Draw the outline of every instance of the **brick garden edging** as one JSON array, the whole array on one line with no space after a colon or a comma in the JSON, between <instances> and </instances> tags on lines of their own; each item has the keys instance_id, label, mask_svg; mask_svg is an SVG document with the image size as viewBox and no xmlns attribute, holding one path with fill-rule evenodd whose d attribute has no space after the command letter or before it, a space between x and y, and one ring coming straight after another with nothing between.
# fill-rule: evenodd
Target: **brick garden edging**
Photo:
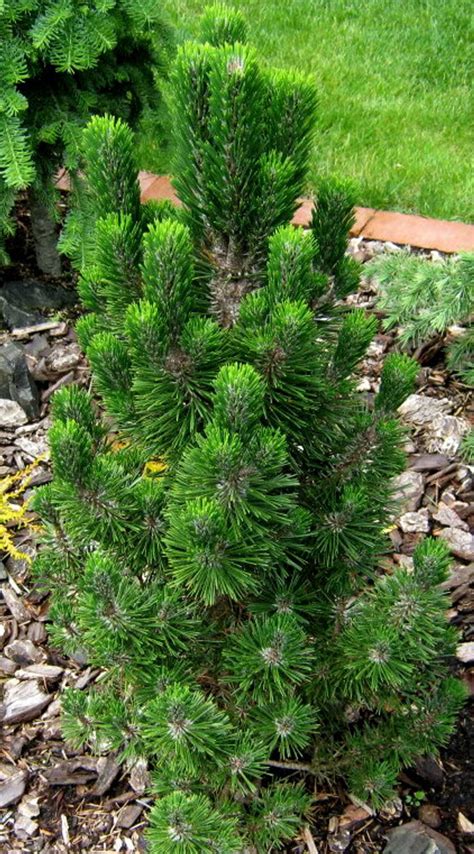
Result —
<instances>
[{"instance_id":1,"label":"brick garden edging","mask_svg":"<svg viewBox=\"0 0 474 854\"><path fill-rule=\"evenodd\" d=\"M357 207L355 224L351 230L351 236L383 241L425 249L434 249L446 253L456 253L462 251L474 251L474 225L459 222L442 220L363 207ZM142 171L139 175L142 201L168 199L176 203L180 203L168 177L156 175L150 172ZM294 225L307 226L310 222L313 203L310 199L303 199L293 218ZM62 169L55 184L61 189L68 190L68 177Z\"/></svg>"}]
</instances>

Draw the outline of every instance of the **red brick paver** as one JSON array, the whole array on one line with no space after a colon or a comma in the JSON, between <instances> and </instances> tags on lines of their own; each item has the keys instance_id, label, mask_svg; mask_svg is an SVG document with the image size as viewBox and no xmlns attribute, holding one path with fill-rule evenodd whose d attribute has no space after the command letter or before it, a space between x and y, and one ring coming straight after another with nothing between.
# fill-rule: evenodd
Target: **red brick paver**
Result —
<instances>
[{"instance_id":1,"label":"red brick paver","mask_svg":"<svg viewBox=\"0 0 474 854\"><path fill-rule=\"evenodd\" d=\"M371 208L357 207L355 224L351 230L351 235L381 241L390 241L396 244L414 246L418 248L435 249L447 253L456 253L462 251L474 251L474 225L451 221L440 220L394 212L379 211ZM168 199L179 205L179 200L168 177L155 175L149 172L139 172L142 203L151 200ZM303 199L293 218L293 224L304 227L310 225L313 203L310 199ZM69 190L68 176L63 168L58 174L55 185L62 190Z\"/></svg>"},{"instance_id":2,"label":"red brick paver","mask_svg":"<svg viewBox=\"0 0 474 854\"><path fill-rule=\"evenodd\" d=\"M392 242L396 244L409 244L416 247L430 249L436 249L443 252L450 253L474 249L474 225L451 221L439 220L394 212L376 211L363 228L361 232L365 238Z\"/></svg>"}]
</instances>

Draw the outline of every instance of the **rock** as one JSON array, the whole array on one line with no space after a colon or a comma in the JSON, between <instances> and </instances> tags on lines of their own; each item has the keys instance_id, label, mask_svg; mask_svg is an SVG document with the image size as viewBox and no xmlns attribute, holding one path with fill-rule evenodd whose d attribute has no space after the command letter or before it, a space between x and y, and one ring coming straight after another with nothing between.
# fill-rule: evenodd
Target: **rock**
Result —
<instances>
[{"instance_id":1,"label":"rock","mask_svg":"<svg viewBox=\"0 0 474 854\"><path fill-rule=\"evenodd\" d=\"M453 528L459 528L468 532L469 528L467 523L462 520L456 512L441 501L438 506L437 510L433 515L434 519L444 525Z\"/></svg>"},{"instance_id":2,"label":"rock","mask_svg":"<svg viewBox=\"0 0 474 854\"><path fill-rule=\"evenodd\" d=\"M11 676L17 671L18 666L13 660L9 659L4 656L0 656L0 673L6 675Z\"/></svg>"},{"instance_id":3,"label":"rock","mask_svg":"<svg viewBox=\"0 0 474 854\"><path fill-rule=\"evenodd\" d=\"M453 457L457 452L463 438L470 430L470 423L465 419L450 415L437 415L433 420L429 427L428 434L427 447L430 452L437 452Z\"/></svg>"},{"instance_id":4,"label":"rock","mask_svg":"<svg viewBox=\"0 0 474 854\"><path fill-rule=\"evenodd\" d=\"M14 826L15 835L22 839L25 833L28 836L33 836L37 832L39 825L31 819L26 816L20 815L16 820Z\"/></svg>"},{"instance_id":5,"label":"rock","mask_svg":"<svg viewBox=\"0 0 474 854\"><path fill-rule=\"evenodd\" d=\"M404 533L417 532L427 533L429 530L429 514L427 508L422 508L416 512L408 512L402 515L399 521L399 526Z\"/></svg>"},{"instance_id":6,"label":"rock","mask_svg":"<svg viewBox=\"0 0 474 854\"><path fill-rule=\"evenodd\" d=\"M46 639L47 635L46 630L43 623L42 623L36 621L31 623L28 627L28 639L37 644L43 643Z\"/></svg>"},{"instance_id":7,"label":"rock","mask_svg":"<svg viewBox=\"0 0 474 854\"><path fill-rule=\"evenodd\" d=\"M5 684L3 701L0 707L0 720L5 725L31 720L38 716L43 709L52 701L54 695L45 693L40 687L38 683L33 680L29 680L20 682L16 679L10 679Z\"/></svg>"},{"instance_id":8,"label":"rock","mask_svg":"<svg viewBox=\"0 0 474 854\"><path fill-rule=\"evenodd\" d=\"M33 379L30 374L23 349L20 345L10 342L0 346L0 398L14 401L21 406L30 420L37 418L39 411L39 401L37 389Z\"/></svg>"},{"instance_id":9,"label":"rock","mask_svg":"<svg viewBox=\"0 0 474 854\"><path fill-rule=\"evenodd\" d=\"M50 354L46 359L46 366L52 374L63 374L78 366L81 360L81 351L78 344L73 343L71 344L62 344L53 348Z\"/></svg>"},{"instance_id":10,"label":"rock","mask_svg":"<svg viewBox=\"0 0 474 854\"><path fill-rule=\"evenodd\" d=\"M458 812L457 824L459 829L463 834L472 835L474 834L474 823L469 820L462 812Z\"/></svg>"},{"instance_id":11,"label":"rock","mask_svg":"<svg viewBox=\"0 0 474 854\"><path fill-rule=\"evenodd\" d=\"M456 854L456 849L449 839L439 833L435 830L423 824L421 821L416 820L400 826L388 832L389 841L384 850L384 854Z\"/></svg>"},{"instance_id":12,"label":"rock","mask_svg":"<svg viewBox=\"0 0 474 854\"><path fill-rule=\"evenodd\" d=\"M0 398L0 427L15 427L26 422L28 420L25 412L19 404L10 399Z\"/></svg>"},{"instance_id":13,"label":"rock","mask_svg":"<svg viewBox=\"0 0 474 854\"><path fill-rule=\"evenodd\" d=\"M439 454L452 457L456 454L463 436L469 431L470 426L467 420L450 415L453 404L446 398L438 399L424 395L412 394L400 406L398 411L407 422L415 426L424 428L427 439L427 450L432 454Z\"/></svg>"},{"instance_id":14,"label":"rock","mask_svg":"<svg viewBox=\"0 0 474 854\"><path fill-rule=\"evenodd\" d=\"M457 825L459 830L463 833L467 834L469 836L474 833L474 824L461 812L459 812L458 815Z\"/></svg>"},{"instance_id":15,"label":"rock","mask_svg":"<svg viewBox=\"0 0 474 854\"><path fill-rule=\"evenodd\" d=\"M344 813L339 818L338 826L341 828L351 829L355 827L359 824L365 821L370 817L370 813L362 807L354 804L349 804L344 811Z\"/></svg>"},{"instance_id":16,"label":"rock","mask_svg":"<svg viewBox=\"0 0 474 854\"><path fill-rule=\"evenodd\" d=\"M449 461L447 456L442 454L421 454L411 458L410 465L411 470L416 471L437 471L448 465Z\"/></svg>"},{"instance_id":17,"label":"rock","mask_svg":"<svg viewBox=\"0 0 474 854\"><path fill-rule=\"evenodd\" d=\"M334 854L341 854L341 852L345 852L351 842L351 833L349 829L345 828L342 828L334 834L329 833L327 839L327 844L328 850Z\"/></svg>"},{"instance_id":18,"label":"rock","mask_svg":"<svg viewBox=\"0 0 474 854\"><path fill-rule=\"evenodd\" d=\"M137 821L143 811L143 806L136 804L127 804L120 812L118 817L117 824L120 827L127 829L131 828Z\"/></svg>"},{"instance_id":19,"label":"rock","mask_svg":"<svg viewBox=\"0 0 474 854\"><path fill-rule=\"evenodd\" d=\"M39 800L39 796L35 796L31 795L24 797L20 803L17 808L17 812L21 815L29 818L33 818L37 817L40 813Z\"/></svg>"},{"instance_id":20,"label":"rock","mask_svg":"<svg viewBox=\"0 0 474 854\"><path fill-rule=\"evenodd\" d=\"M150 784L150 776L147 763L145 759L139 757L133 764L130 771L129 781L132 789L139 794L143 794Z\"/></svg>"},{"instance_id":21,"label":"rock","mask_svg":"<svg viewBox=\"0 0 474 854\"><path fill-rule=\"evenodd\" d=\"M42 312L50 310L56 310L76 304L76 296L74 292L66 290L60 286L56 286L38 281L32 280L9 281L0 290L0 311L7 326L11 328L19 328L33 325L42 320Z\"/></svg>"},{"instance_id":22,"label":"rock","mask_svg":"<svg viewBox=\"0 0 474 854\"><path fill-rule=\"evenodd\" d=\"M51 349L47 336L41 333L37 333L29 340L27 340L23 347L26 357L31 357L36 359Z\"/></svg>"},{"instance_id":23,"label":"rock","mask_svg":"<svg viewBox=\"0 0 474 854\"><path fill-rule=\"evenodd\" d=\"M425 824L434 829L437 829L441 825L442 821L441 812L438 806L431 804L423 804L419 810L419 819Z\"/></svg>"},{"instance_id":24,"label":"rock","mask_svg":"<svg viewBox=\"0 0 474 854\"><path fill-rule=\"evenodd\" d=\"M441 588L449 590L469 583L474 582L474 563L467 566L463 565L456 565L452 570L446 581L441 584Z\"/></svg>"},{"instance_id":25,"label":"rock","mask_svg":"<svg viewBox=\"0 0 474 854\"><path fill-rule=\"evenodd\" d=\"M451 411L453 404L446 397L440 400L426 395L412 394L400 405L398 411L407 422L419 427L426 425L430 425L435 417L446 414Z\"/></svg>"},{"instance_id":26,"label":"rock","mask_svg":"<svg viewBox=\"0 0 474 854\"><path fill-rule=\"evenodd\" d=\"M368 251L370 251L372 257L375 255L383 254L385 251L385 242L377 240L367 241L366 244Z\"/></svg>"},{"instance_id":27,"label":"rock","mask_svg":"<svg viewBox=\"0 0 474 854\"><path fill-rule=\"evenodd\" d=\"M399 554L401 555L397 555L399 567L403 569L410 574L414 572L414 562L413 558L409 556L404 554Z\"/></svg>"},{"instance_id":28,"label":"rock","mask_svg":"<svg viewBox=\"0 0 474 854\"><path fill-rule=\"evenodd\" d=\"M385 352L386 346L386 342L379 339L374 339L369 345L366 352L366 358L379 358Z\"/></svg>"},{"instance_id":29,"label":"rock","mask_svg":"<svg viewBox=\"0 0 474 854\"><path fill-rule=\"evenodd\" d=\"M61 701L59 697L51 702L45 711L42 716L43 719L47 719L59 716L61 711Z\"/></svg>"},{"instance_id":30,"label":"rock","mask_svg":"<svg viewBox=\"0 0 474 854\"><path fill-rule=\"evenodd\" d=\"M444 783L444 773L442 768L434 758L430 756L424 756L416 758L415 769L418 776L426 783L436 789L441 789Z\"/></svg>"},{"instance_id":31,"label":"rock","mask_svg":"<svg viewBox=\"0 0 474 854\"><path fill-rule=\"evenodd\" d=\"M403 813L403 803L399 797L396 797L385 802L381 809L378 812L379 817L384 821L391 822L395 819L399 818Z\"/></svg>"},{"instance_id":32,"label":"rock","mask_svg":"<svg viewBox=\"0 0 474 854\"><path fill-rule=\"evenodd\" d=\"M451 527L442 529L438 536L446 542L452 554L467 561L474 561L474 536L468 531L462 530L458 528Z\"/></svg>"},{"instance_id":33,"label":"rock","mask_svg":"<svg viewBox=\"0 0 474 854\"><path fill-rule=\"evenodd\" d=\"M17 771L14 770L12 774L0 783L0 808L3 808L16 801L22 796L25 790L28 777L28 772L23 770Z\"/></svg>"},{"instance_id":34,"label":"rock","mask_svg":"<svg viewBox=\"0 0 474 854\"><path fill-rule=\"evenodd\" d=\"M404 472L394 479L394 500L399 502L399 513L416 511L420 504L423 493L423 477L421 473L411 470Z\"/></svg>"},{"instance_id":35,"label":"rock","mask_svg":"<svg viewBox=\"0 0 474 854\"><path fill-rule=\"evenodd\" d=\"M366 377L364 377L359 383L356 388L356 391L360 392L364 392L371 391L371 385L370 380Z\"/></svg>"},{"instance_id":36,"label":"rock","mask_svg":"<svg viewBox=\"0 0 474 854\"><path fill-rule=\"evenodd\" d=\"M26 666L32 664L37 664L44 659L44 653L37 647L33 644L31 640L25 639L16 639L6 646L4 651L6 656L22 666Z\"/></svg>"},{"instance_id":37,"label":"rock","mask_svg":"<svg viewBox=\"0 0 474 854\"><path fill-rule=\"evenodd\" d=\"M34 678L43 680L47 682L53 683L58 681L62 675L64 671L62 667L45 664L33 664L25 668L21 669L16 672L16 679L30 679Z\"/></svg>"},{"instance_id":38,"label":"rock","mask_svg":"<svg viewBox=\"0 0 474 854\"><path fill-rule=\"evenodd\" d=\"M3 622L0 622L0 650L5 645L10 635L10 627L8 623L4 620Z\"/></svg>"},{"instance_id":39,"label":"rock","mask_svg":"<svg viewBox=\"0 0 474 854\"><path fill-rule=\"evenodd\" d=\"M468 642L464 642L459 644L456 651L456 656L458 660L465 664L469 664L474 661L474 641L470 641Z\"/></svg>"},{"instance_id":40,"label":"rock","mask_svg":"<svg viewBox=\"0 0 474 854\"><path fill-rule=\"evenodd\" d=\"M86 756L81 756L65 760L58 763L51 768L46 769L43 773L51 785L72 785L85 784L97 778L97 758Z\"/></svg>"},{"instance_id":41,"label":"rock","mask_svg":"<svg viewBox=\"0 0 474 854\"><path fill-rule=\"evenodd\" d=\"M94 786L91 794L101 796L106 793L116 778L120 771L120 766L117 762L114 754L110 753L107 757L100 757L97 763L98 778Z\"/></svg>"},{"instance_id":42,"label":"rock","mask_svg":"<svg viewBox=\"0 0 474 854\"><path fill-rule=\"evenodd\" d=\"M0 588L3 595L3 597L8 609L14 618L20 622L25 622L31 619L31 615L30 613L23 604L21 600L8 584L5 584Z\"/></svg>"},{"instance_id":43,"label":"rock","mask_svg":"<svg viewBox=\"0 0 474 854\"><path fill-rule=\"evenodd\" d=\"M45 438L34 442L26 437L20 437L15 440L15 445L26 454L34 459L47 453L47 443Z\"/></svg>"}]
</instances>

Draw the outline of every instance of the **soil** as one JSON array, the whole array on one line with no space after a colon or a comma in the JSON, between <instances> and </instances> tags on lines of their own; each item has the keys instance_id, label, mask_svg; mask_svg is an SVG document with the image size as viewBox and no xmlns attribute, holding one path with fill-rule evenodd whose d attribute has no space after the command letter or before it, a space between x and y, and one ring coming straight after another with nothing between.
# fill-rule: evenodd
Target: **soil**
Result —
<instances>
[{"instance_id":1,"label":"soil","mask_svg":"<svg viewBox=\"0 0 474 854\"><path fill-rule=\"evenodd\" d=\"M149 799L146 794L146 776L141 768L119 768L112 755L98 760L71 750L61 738L58 696L67 685L94 683L99 673L78 662L64 659L48 646L45 628L48 605L43 593L32 584L27 563L5 559L5 578L18 604L0 603L9 643L12 639L31 640L45 662L63 669L57 681L41 685L52 696L47 706L31 720L6 727L0 749L0 781L14 769L28 773L24 794L0 813L0 850L34 852L145 851L143 835ZM471 698L460 717L456 731L439 760L407 770L400 777L399 797L376 816L353 803L343 788L332 791L316 790L312 822L304 837L287 846L287 852L344 852L360 854L383 851L390 828L427 814L426 806L437 808L440 822L436 830L451 839L460 854L474 854L474 836L461 832L458 813L474 821L474 671L453 660L453 667L470 688ZM439 340L418 354L423 364L417 393L437 398L450 398L455 415L473 418L470 390L445 370L443 340ZM464 515L472 524L474 509L473 477L458 456L439 469L425 473L422 504L431 510L447 492L464 503ZM467 562L459 559L454 563L460 579L450 585L453 604L448 617L461 631L463 641L474 640L474 564L469 575ZM26 211L20 207L18 211L19 228L11 252L22 261L0 272L0 280L36 276ZM396 345L395 334L386 335L381 329L362 369L367 384L361 394L374 394L384 356ZM398 527L391 534L394 550L390 560L394 565L409 558L420 535L403 533ZM12 472L31 462L27 453L13 451L16 431L2 435L0 451ZM359 293L349 301L374 309L375 295L372 285L363 281ZM46 394L40 420L27 435L29 439L45 436L49 398ZM424 432L413 430L408 459L426 451ZM49 346L53 350L74 339L68 322L62 334L50 335ZM87 382L87 368L80 361L68 381ZM353 240L353 251L371 256L372 244ZM47 462L40 463L36 482L45 482L50 476ZM70 285L73 277L66 268L63 282ZM19 539L27 549L32 545L24 533ZM11 680L11 674L2 673L0 664L0 681ZM26 608L22 618L16 606ZM52 377L49 386L59 381Z\"/></svg>"}]
</instances>

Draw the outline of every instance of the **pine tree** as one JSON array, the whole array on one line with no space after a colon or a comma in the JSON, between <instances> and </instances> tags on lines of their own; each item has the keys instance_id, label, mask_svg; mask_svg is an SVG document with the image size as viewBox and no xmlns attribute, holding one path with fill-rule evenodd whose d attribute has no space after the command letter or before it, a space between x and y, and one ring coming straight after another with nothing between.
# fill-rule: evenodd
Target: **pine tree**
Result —
<instances>
[{"instance_id":1,"label":"pine tree","mask_svg":"<svg viewBox=\"0 0 474 854\"><path fill-rule=\"evenodd\" d=\"M304 183L316 109L314 84L300 75L266 69L242 39L245 32L240 16L217 7L205 15L204 42L181 47L172 83L175 94L175 183L183 206L160 204L140 208L132 133L120 119L94 118L84 134L84 195L93 226L84 249L80 288L86 312L77 327L92 368L95 393L107 412L103 421L87 392L70 386L55 394L50 439L54 480L38 492L36 504L44 523L44 541L35 572L51 590L51 638L67 653L80 653L105 674L92 690L68 690L63 701L63 732L78 749L113 750L127 766L144 757L149 762L156 801L150 812L150 851L192 853L276 850L294 836L311 807L311 781L344 779L353 795L378 806L393 794L399 770L421 753L435 753L448 738L464 694L458 682L448 676L446 661L457 639L445 618L446 601L439 588L449 564L443 543L427 540L415 549L413 573L401 567L386 575L381 568L393 504L391 480L405 466L396 409L411 390L418 368L406 355L386 359L380 389L371 405L355 393L357 367L375 331L375 321L361 310L348 311L337 296L355 282L355 267L345 261L351 201L341 184L325 185L309 231L289 225Z\"/></svg>"},{"instance_id":2,"label":"pine tree","mask_svg":"<svg viewBox=\"0 0 474 854\"><path fill-rule=\"evenodd\" d=\"M59 256L55 250L56 232L53 215L55 198L52 179L59 166L65 166L73 172L77 169L80 133L92 114L108 111L135 124L144 108L157 106L157 78L167 63L170 40L158 0L83 0L3 0L0 4L0 240L14 228L9 216L17 191L29 187L29 202L40 270L55 274L59 272ZM7 260L0 246L0 259Z\"/></svg>"}]
</instances>

